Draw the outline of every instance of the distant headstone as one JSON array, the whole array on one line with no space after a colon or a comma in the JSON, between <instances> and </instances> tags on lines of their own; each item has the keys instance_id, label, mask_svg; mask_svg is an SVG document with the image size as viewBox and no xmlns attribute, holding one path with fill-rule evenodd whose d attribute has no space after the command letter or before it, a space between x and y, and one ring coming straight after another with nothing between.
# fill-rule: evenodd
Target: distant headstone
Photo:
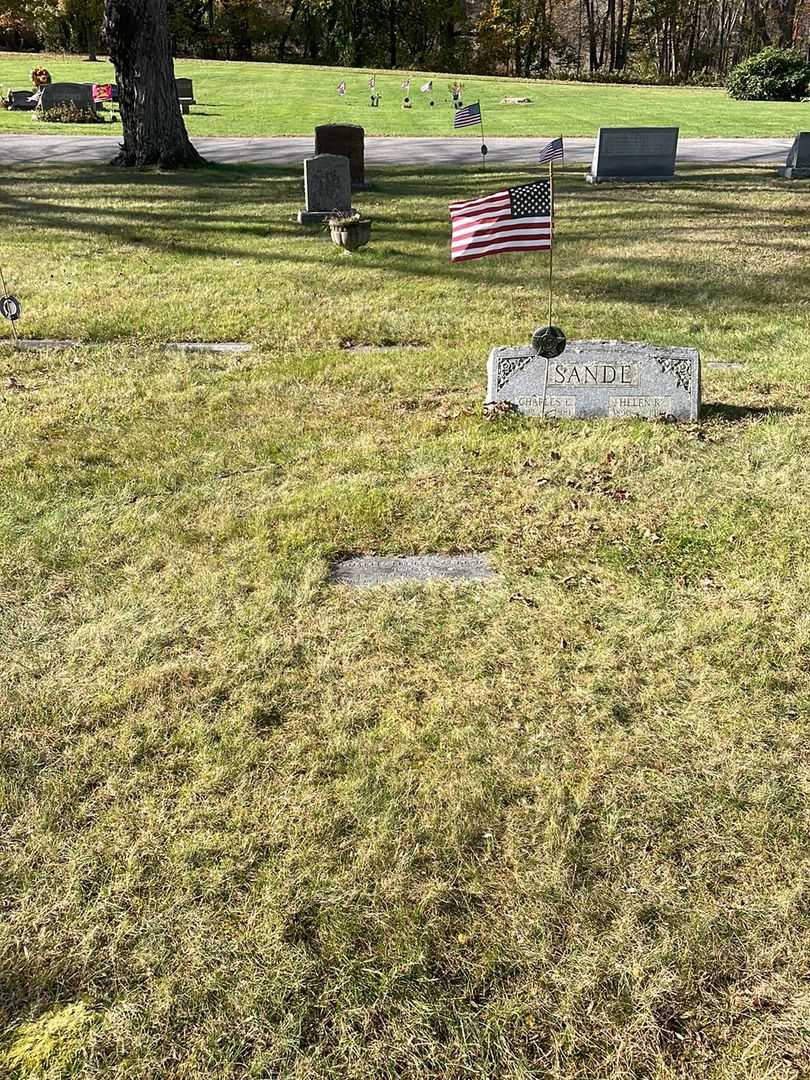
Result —
<instances>
[{"instance_id":1,"label":"distant headstone","mask_svg":"<svg viewBox=\"0 0 810 1080\"><path fill-rule=\"evenodd\" d=\"M364 167L364 130L362 126L343 124L328 124L315 127L315 156L323 154L335 154L347 157L350 163L351 184L353 189L362 189L366 187Z\"/></svg>"},{"instance_id":2,"label":"distant headstone","mask_svg":"<svg viewBox=\"0 0 810 1080\"><path fill-rule=\"evenodd\" d=\"M650 419L661 417L684 421L697 421L700 411L700 359L697 350L619 341L580 341L572 341L561 355L547 359L538 354L532 346L494 348L489 356L487 404L506 403L520 414L527 416L580 419L639 417Z\"/></svg>"},{"instance_id":3,"label":"distant headstone","mask_svg":"<svg viewBox=\"0 0 810 1080\"><path fill-rule=\"evenodd\" d=\"M180 77L175 79L176 89L182 114L188 114L190 105L197 104L194 96L192 79L187 77Z\"/></svg>"},{"instance_id":4,"label":"distant headstone","mask_svg":"<svg viewBox=\"0 0 810 1080\"><path fill-rule=\"evenodd\" d=\"M92 93L91 84L69 83L52 83L44 86L40 100L40 108L45 111L66 103L72 103L83 109L95 111Z\"/></svg>"},{"instance_id":5,"label":"distant headstone","mask_svg":"<svg viewBox=\"0 0 810 1080\"><path fill-rule=\"evenodd\" d=\"M25 90L9 90L7 98L9 111L32 111L36 108L37 102L31 100L34 91L31 87Z\"/></svg>"},{"instance_id":6,"label":"distant headstone","mask_svg":"<svg viewBox=\"0 0 810 1080\"><path fill-rule=\"evenodd\" d=\"M670 179L674 178L679 129L674 127L599 128L591 168L585 179L590 183L610 181L649 181Z\"/></svg>"},{"instance_id":7,"label":"distant headstone","mask_svg":"<svg viewBox=\"0 0 810 1080\"><path fill-rule=\"evenodd\" d=\"M304 224L318 224L334 213L349 214L351 210L351 188L349 159L345 156L332 154L321 154L304 161L305 208L298 213L298 222Z\"/></svg>"},{"instance_id":8,"label":"distant headstone","mask_svg":"<svg viewBox=\"0 0 810 1080\"><path fill-rule=\"evenodd\" d=\"M796 136L793 144L788 154L784 168L780 169L780 175L788 179L810 179L810 132L801 132Z\"/></svg>"}]
</instances>

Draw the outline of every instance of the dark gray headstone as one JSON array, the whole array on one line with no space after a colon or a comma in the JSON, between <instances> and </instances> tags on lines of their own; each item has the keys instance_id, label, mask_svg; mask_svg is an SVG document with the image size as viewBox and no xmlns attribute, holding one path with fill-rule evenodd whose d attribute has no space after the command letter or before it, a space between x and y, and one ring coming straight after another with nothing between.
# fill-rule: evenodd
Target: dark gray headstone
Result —
<instances>
[{"instance_id":1,"label":"dark gray headstone","mask_svg":"<svg viewBox=\"0 0 810 1080\"><path fill-rule=\"evenodd\" d=\"M351 185L349 159L341 155L323 154L304 160L305 209L298 213L298 222L305 224L312 224L321 222L334 213L347 214L351 212Z\"/></svg>"},{"instance_id":2,"label":"dark gray headstone","mask_svg":"<svg viewBox=\"0 0 810 1080\"><path fill-rule=\"evenodd\" d=\"M805 179L810 178L810 132L801 132L796 136L793 144L787 156L785 167L779 173L787 179Z\"/></svg>"},{"instance_id":3,"label":"dark gray headstone","mask_svg":"<svg viewBox=\"0 0 810 1080\"><path fill-rule=\"evenodd\" d=\"M44 111L66 103L73 103L83 109L94 111L94 103L90 84L70 83L52 83L45 86L40 101L40 108Z\"/></svg>"},{"instance_id":4,"label":"dark gray headstone","mask_svg":"<svg viewBox=\"0 0 810 1080\"><path fill-rule=\"evenodd\" d=\"M186 115L189 111L189 105L196 104L193 91L193 82L191 78L185 77L175 78L176 88L178 97L181 107L181 111Z\"/></svg>"},{"instance_id":5,"label":"dark gray headstone","mask_svg":"<svg viewBox=\"0 0 810 1080\"><path fill-rule=\"evenodd\" d=\"M9 111L31 111L36 108L37 102L30 100L34 92L33 87L25 90L12 90L8 92Z\"/></svg>"},{"instance_id":6,"label":"dark gray headstone","mask_svg":"<svg viewBox=\"0 0 810 1080\"><path fill-rule=\"evenodd\" d=\"M349 159L352 189L361 189L366 187L364 167L364 130L362 126L343 124L328 124L315 127L315 155L334 154L345 156Z\"/></svg>"},{"instance_id":7,"label":"dark gray headstone","mask_svg":"<svg viewBox=\"0 0 810 1080\"><path fill-rule=\"evenodd\" d=\"M591 183L621 180L646 181L670 179L674 178L679 129L675 127L625 127L621 128L600 128L597 136L591 168L585 179Z\"/></svg>"},{"instance_id":8,"label":"dark gray headstone","mask_svg":"<svg viewBox=\"0 0 810 1080\"><path fill-rule=\"evenodd\" d=\"M619 341L572 341L562 354L552 359L544 359L531 346L494 348L489 356L487 404L507 403L522 415L549 418L585 419L631 417L655 418L664 417L685 421L698 419L700 410L700 360L697 350Z\"/></svg>"}]
</instances>

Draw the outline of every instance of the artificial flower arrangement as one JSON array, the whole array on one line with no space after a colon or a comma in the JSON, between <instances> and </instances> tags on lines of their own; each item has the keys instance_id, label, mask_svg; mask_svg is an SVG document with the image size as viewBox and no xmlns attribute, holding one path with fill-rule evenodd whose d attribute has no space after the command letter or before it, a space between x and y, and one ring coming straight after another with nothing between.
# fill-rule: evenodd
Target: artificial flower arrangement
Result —
<instances>
[{"instance_id":1,"label":"artificial flower arrangement","mask_svg":"<svg viewBox=\"0 0 810 1080\"><path fill-rule=\"evenodd\" d=\"M45 67L37 67L32 70L30 75L33 86L38 89L53 82L50 72Z\"/></svg>"}]
</instances>

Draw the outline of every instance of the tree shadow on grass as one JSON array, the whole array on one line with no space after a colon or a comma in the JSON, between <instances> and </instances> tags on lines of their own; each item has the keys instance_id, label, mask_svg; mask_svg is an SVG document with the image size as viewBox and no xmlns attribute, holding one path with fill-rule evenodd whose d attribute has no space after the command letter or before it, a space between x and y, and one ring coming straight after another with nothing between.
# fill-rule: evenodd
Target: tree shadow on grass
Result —
<instances>
[{"instance_id":1,"label":"tree shadow on grass","mask_svg":"<svg viewBox=\"0 0 810 1080\"><path fill-rule=\"evenodd\" d=\"M809 250L796 239L808 235L806 206L793 203L764 209L758 197L740 201L737 182L750 194L762 191L761 169L697 170L681 183L592 188L578 182L578 173L569 173L560 189L558 281L590 301L734 313L797 302L808 291L805 272L787 259ZM106 166L35 166L10 171L19 182L0 186L0 204L10 235L14 227L48 229L58 236L97 237L151 251L193 258L237 258L263 263L293 260L302 265L324 261L322 244L267 247L255 241L301 241L308 237L293 217L302 200L300 171L294 166L214 165L204 169L162 173L112 169ZM375 189L357 200L376 219L371 247L353 257L352 267L394 277L451 280L459 288L513 287L527 267L514 256L451 266L448 256L449 218L432 204L418 202L426 194L445 205L455 198L527 181L533 176L521 167L482 172L478 169L395 167L377 172ZM767 245L769 255L787 257L778 276L767 263L739 274L716 273L705 252L753 243ZM659 239L671 248L666 254L638 249ZM402 199L415 199L415 205L400 206Z\"/></svg>"}]
</instances>

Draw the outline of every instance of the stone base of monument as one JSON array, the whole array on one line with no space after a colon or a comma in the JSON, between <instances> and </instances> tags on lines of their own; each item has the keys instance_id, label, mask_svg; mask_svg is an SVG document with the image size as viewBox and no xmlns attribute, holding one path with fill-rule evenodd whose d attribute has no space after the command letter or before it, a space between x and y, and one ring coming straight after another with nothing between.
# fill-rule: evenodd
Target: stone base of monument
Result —
<instances>
[{"instance_id":1,"label":"stone base of monument","mask_svg":"<svg viewBox=\"0 0 810 1080\"><path fill-rule=\"evenodd\" d=\"M561 355L548 359L538 354L532 346L500 347L492 349L488 364L487 404L491 407L500 404L521 415L550 419L645 418L695 422L700 416L700 357L696 349L618 341L574 340Z\"/></svg>"},{"instance_id":2,"label":"stone base of monument","mask_svg":"<svg viewBox=\"0 0 810 1080\"><path fill-rule=\"evenodd\" d=\"M297 217L298 224L309 225L320 225L324 223L335 214L335 210L323 211L313 211L299 210ZM354 213L354 209L348 209L340 213L350 214Z\"/></svg>"},{"instance_id":3,"label":"stone base of monument","mask_svg":"<svg viewBox=\"0 0 810 1080\"><path fill-rule=\"evenodd\" d=\"M789 166L779 168L778 173L780 177L792 180L797 180L810 179L810 168L802 168Z\"/></svg>"},{"instance_id":4,"label":"stone base of monument","mask_svg":"<svg viewBox=\"0 0 810 1080\"><path fill-rule=\"evenodd\" d=\"M673 181L675 178L674 174L614 175L616 176L602 175L596 175L589 170L585 175L585 181L590 184L615 183L641 183Z\"/></svg>"}]
</instances>

